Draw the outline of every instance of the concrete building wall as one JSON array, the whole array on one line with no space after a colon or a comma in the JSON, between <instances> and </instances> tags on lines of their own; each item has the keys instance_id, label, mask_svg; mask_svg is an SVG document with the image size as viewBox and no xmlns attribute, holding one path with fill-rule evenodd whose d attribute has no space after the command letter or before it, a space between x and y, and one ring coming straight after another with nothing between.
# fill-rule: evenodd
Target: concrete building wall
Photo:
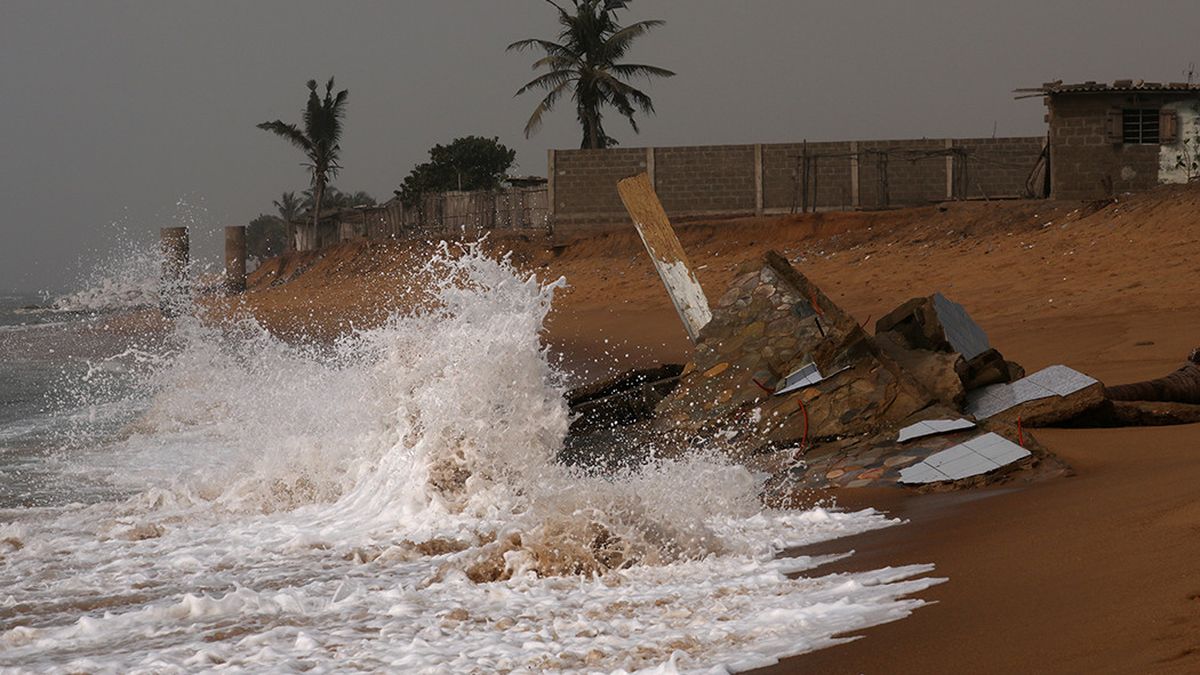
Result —
<instances>
[{"instance_id":1,"label":"concrete building wall","mask_svg":"<svg viewBox=\"0 0 1200 675\"><path fill-rule=\"evenodd\" d=\"M1177 178L1171 171L1160 177L1160 169L1164 159L1185 150L1182 137L1170 144L1141 144L1114 142L1108 131L1108 112L1131 108L1152 108L1173 107L1197 101L1194 94L1114 92L1110 93L1053 94L1049 100L1049 134L1051 165L1051 193L1054 198L1072 200L1090 200L1104 198L1118 193L1144 190Z\"/></svg>"}]
</instances>

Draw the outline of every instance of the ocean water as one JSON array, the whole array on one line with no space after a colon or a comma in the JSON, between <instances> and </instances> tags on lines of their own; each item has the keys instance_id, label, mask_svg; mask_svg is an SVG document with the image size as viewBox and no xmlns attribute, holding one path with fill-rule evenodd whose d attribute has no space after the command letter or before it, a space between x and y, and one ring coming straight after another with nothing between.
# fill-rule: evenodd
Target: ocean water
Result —
<instances>
[{"instance_id":1,"label":"ocean water","mask_svg":"<svg viewBox=\"0 0 1200 675\"><path fill-rule=\"evenodd\" d=\"M381 328L353 333L331 346L281 343L251 321L221 326L187 315L156 335L128 330L128 315L155 305L150 264L34 309L20 310L30 299L4 297L0 323L0 670L19 672L381 671L392 672L724 672L773 663L777 658L835 644L865 626L903 618L922 605L919 592L937 582L927 564L840 575L816 569L834 557L778 557L783 549L897 524L882 512L780 511L761 507L759 478L715 453L648 462L607 476L584 474L555 462L571 419L562 396L566 378L538 341L543 320L561 283L544 284L474 250L433 259L435 309L393 317Z\"/></svg>"}]
</instances>

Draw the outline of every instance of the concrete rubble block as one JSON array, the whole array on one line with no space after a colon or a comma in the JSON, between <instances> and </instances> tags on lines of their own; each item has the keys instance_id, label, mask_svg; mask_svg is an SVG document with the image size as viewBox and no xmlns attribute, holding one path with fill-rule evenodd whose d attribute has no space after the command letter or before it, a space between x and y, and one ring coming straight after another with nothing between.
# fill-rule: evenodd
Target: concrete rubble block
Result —
<instances>
[{"instance_id":1,"label":"concrete rubble block","mask_svg":"<svg viewBox=\"0 0 1200 675\"><path fill-rule=\"evenodd\" d=\"M964 401L967 392L960 374L965 368L965 363L959 353L908 348L897 334L886 332L876 336L876 341L881 349L941 402L956 408Z\"/></svg>"},{"instance_id":2,"label":"concrete rubble block","mask_svg":"<svg viewBox=\"0 0 1200 675\"><path fill-rule=\"evenodd\" d=\"M712 321L701 331L694 366L681 378L680 385L655 409L656 424L662 429L711 438L722 438L746 451L765 450L800 441L879 433L934 403L937 399L886 355L860 325L776 252L768 252L759 265L743 267L714 310ZM813 364L825 378L781 397L773 394L788 375Z\"/></svg>"},{"instance_id":3,"label":"concrete rubble block","mask_svg":"<svg viewBox=\"0 0 1200 675\"><path fill-rule=\"evenodd\" d=\"M964 411L980 420L985 419L994 424L1015 424L1018 420L1027 427L1047 426L1073 419L1104 404L1106 399L1103 385L1095 379L1064 366L1056 364L1009 384L995 384L969 393Z\"/></svg>"},{"instance_id":4,"label":"concrete rubble block","mask_svg":"<svg viewBox=\"0 0 1200 675\"><path fill-rule=\"evenodd\" d=\"M876 322L875 338L892 358L903 363L922 384L937 392L943 402L961 403L963 396L957 390L968 391L992 384L1011 382L1024 376L1024 371L1018 364L1005 360L999 352L991 347L986 334L961 305L950 300L939 292L929 296L910 299ZM930 353L955 355L953 362L960 383L960 387L948 387L941 371L946 359L932 360Z\"/></svg>"},{"instance_id":5,"label":"concrete rubble block","mask_svg":"<svg viewBox=\"0 0 1200 675\"><path fill-rule=\"evenodd\" d=\"M964 360L960 367L959 375L965 389L969 391L995 384L1010 383L1025 377L1026 373L1020 365L1014 362L1005 360L1003 356L995 349L989 349L969 360Z\"/></svg>"}]
</instances>

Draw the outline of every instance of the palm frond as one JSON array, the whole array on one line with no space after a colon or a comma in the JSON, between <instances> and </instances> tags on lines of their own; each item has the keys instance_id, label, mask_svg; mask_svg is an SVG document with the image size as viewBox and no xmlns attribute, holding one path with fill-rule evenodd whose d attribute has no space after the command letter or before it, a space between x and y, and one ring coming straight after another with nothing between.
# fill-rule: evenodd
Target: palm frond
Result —
<instances>
[{"instance_id":1,"label":"palm frond","mask_svg":"<svg viewBox=\"0 0 1200 675\"><path fill-rule=\"evenodd\" d=\"M295 125L285 123L279 120L257 124L257 128L269 131L287 140L300 149L308 153L311 149L311 144L308 138Z\"/></svg>"},{"instance_id":2,"label":"palm frond","mask_svg":"<svg viewBox=\"0 0 1200 675\"><path fill-rule=\"evenodd\" d=\"M647 20L631 24L616 31L604 41L605 48L614 60L624 55L628 50L634 40L655 28L666 24L664 20Z\"/></svg>"},{"instance_id":3,"label":"palm frond","mask_svg":"<svg viewBox=\"0 0 1200 675\"><path fill-rule=\"evenodd\" d=\"M524 130L525 137L528 138L541 127L543 114L553 109L556 102L561 96L572 80L565 80L550 90L534 110L526 124Z\"/></svg>"},{"instance_id":4,"label":"palm frond","mask_svg":"<svg viewBox=\"0 0 1200 675\"><path fill-rule=\"evenodd\" d=\"M564 81L568 81L575 78L576 74L574 70L558 70L542 75L529 82L520 88L514 96L518 96L534 88L552 89L556 87Z\"/></svg>"},{"instance_id":5,"label":"palm frond","mask_svg":"<svg viewBox=\"0 0 1200 675\"><path fill-rule=\"evenodd\" d=\"M608 68L609 71L622 78L643 77L650 79L654 77L668 78L675 76L674 72L663 68L642 64L614 64Z\"/></svg>"},{"instance_id":6,"label":"palm frond","mask_svg":"<svg viewBox=\"0 0 1200 675\"><path fill-rule=\"evenodd\" d=\"M564 56L569 58L575 56L571 49L564 45L546 40L531 38L512 42L506 49L506 51L522 52L529 49L540 48L548 53L546 54Z\"/></svg>"}]
</instances>

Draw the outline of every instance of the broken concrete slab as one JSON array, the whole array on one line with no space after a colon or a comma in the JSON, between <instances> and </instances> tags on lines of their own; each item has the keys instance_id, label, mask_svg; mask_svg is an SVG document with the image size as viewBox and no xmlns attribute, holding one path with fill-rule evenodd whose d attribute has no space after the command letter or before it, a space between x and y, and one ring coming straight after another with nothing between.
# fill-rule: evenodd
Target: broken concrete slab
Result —
<instances>
[{"instance_id":1,"label":"broken concrete slab","mask_svg":"<svg viewBox=\"0 0 1200 675\"><path fill-rule=\"evenodd\" d=\"M924 460L901 470L899 483L919 484L958 480L991 472L1030 456L1031 452L995 433L987 433L931 455Z\"/></svg>"},{"instance_id":2,"label":"broken concrete slab","mask_svg":"<svg viewBox=\"0 0 1200 675\"><path fill-rule=\"evenodd\" d=\"M986 334L961 305L950 300L939 292L930 296L911 299L876 322L876 335L894 333L902 337L908 348L960 353L967 361L991 348Z\"/></svg>"},{"instance_id":3,"label":"broken concrete slab","mask_svg":"<svg viewBox=\"0 0 1200 675\"><path fill-rule=\"evenodd\" d=\"M955 419L935 419L921 421L901 429L897 437L897 442L902 443L915 439L933 435L938 435L973 428L977 425L973 422L962 418Z\"/></svg>"},{"instance_id":4,"label":"broken concrete slab","mask_svg":"<svg viewBox=\"0 0 1200 675\"><path fill-rule=\"evenodd\" d=\"M965 399L966 391L960 374L965 368L963 358L958 353L910 348L900 335L890 332L886 332L876 336L875 340L880 349L896 362L921 385L935 396L942 403L955 408L959 407Z\"/></svg>"},{"instance_id":5,"label":"broken concrete slab","mask_svg":"<svg viewBox=\"0 0 1200 675\"><path fill-rule=\"evenodd\" d=\"M1010 383L1025 377L1026 373L1020 365L1014 362L1005 360L998 350L989 349L968 360L964 360L960 366L959 375L965 390L970 391L994 384Z\"/></svg>"},{"instance_id":6,"label":"broken concrete slab","mask_svg":"<svg viewBox=\"0 0 1200 675\"><path fill-rule=\"evenodd\" d=\"M683 376L679 387L656 409L656 422L662 428L710 436L719 431L740 434L750 451L817 439L880 433L936 402L934 397L877 347L860 325L776 252L767 252L760 266L743 268L714 308L713 318L701 332L695 356L695 368ZM785 396L773 396L776 382L810 364L827 376Z\"/></svg>"},{"instance_id":7,"label":"broken concrete slab","mask_svg":"<svg viewBox=\"0 0 1200 675\"><path fill-rule=\"evenodd\" d=\"M1001 418L1005 420L1021 419L1026 426L1043 426L1068 420L1102 404L1105 399L1103 385L1093 378L1065 366L1054 365L1009 384L995 384L969 393L964 411L978 419Z\"/></svg>"},{"instance_id":8,"label":"broken concrete slab","mask_svg":"<svg viewBox=\"0 0 1200 675\"><path fill-rule=\"evenodd\" d=\"M991 347L986 334L961 305L950 300L939 292L929 296L910 299L876 322L875 338L880 347L894 360L901 364L922 386L931 391L945 404L959 406L964 400L966 392L986 385L1011 382L1025 374L1018 364L1006 361L1000 353Z\"/></svg>"}]
</instances>

